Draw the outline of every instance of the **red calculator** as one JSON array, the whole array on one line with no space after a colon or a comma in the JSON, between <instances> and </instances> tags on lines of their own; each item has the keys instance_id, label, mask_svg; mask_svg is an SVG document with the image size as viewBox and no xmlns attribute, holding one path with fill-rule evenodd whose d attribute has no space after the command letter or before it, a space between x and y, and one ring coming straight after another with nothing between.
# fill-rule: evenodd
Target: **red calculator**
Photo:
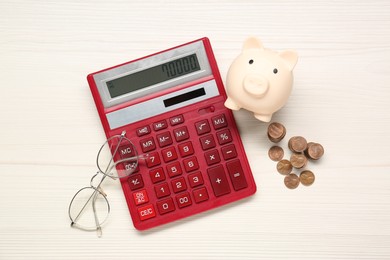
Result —
<instances>
[{"instance_id":1,"label":"red calculator","mask_svg":"<svg viewBox=\"0 0 390 260\"><path fill-rule=\"evenodd\" d=\"M214 55L208 38L203 38L164 51L90 74L87 78L107 138L126 132L126 137L132 141L139 153L145 153L149 155L144 163L140 163L135 172L128 176L120 179L123 190L134 226L139 230L145 230L202 212L248 197L256 192L256 185L231 111L223 106L227 97Z\"/></svg>"}]
</instances>

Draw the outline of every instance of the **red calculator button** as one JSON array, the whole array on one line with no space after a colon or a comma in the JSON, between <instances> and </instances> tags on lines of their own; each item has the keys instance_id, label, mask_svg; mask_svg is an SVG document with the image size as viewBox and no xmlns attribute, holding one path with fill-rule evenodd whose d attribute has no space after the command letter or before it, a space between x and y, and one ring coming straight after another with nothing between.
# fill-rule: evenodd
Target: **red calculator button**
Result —
<instances>
[{"instance_id":1,"label":"red calculator button","mask_svg":"<svg viewBox=\"0 0 390 260\"><path fill-rule=\"evenodd\" d=\"M183 191L187 189L187 186L184 178L182 177L175 179L171 181L172 188L174 193L177 193Z\"/></svg>"},{"instance_id":2,"label":"red calculator button","mask_svg":"<svg viewBox=\"0 0 390 260\"><path fill-rule=\"evenodd\" d=\"M151 130L149 126L145 126L143 127L137 128L136 132L137 136L139 136L140 137L148 134L151 133Z\"/></svg>"},{"instance_id":3,"label":"red calculator button","mask_svg":"<svg viewBox=\"0 0 390 260\"><path fill-rule=\"evenodd\" d=\"M160 168L153 169L149 172L151 180L153 183L157 183L166 179L166 177L164 171L162 167L158 167Z\"/></svg>"},{"instance_id":4,"label":"red calculator button","mask_svg":"<svg viewBox=\"0 0 390 260\"><path fill-rule=\"evenodd\" d=\"M158 137L156 137L158 141L160 147L165 147L172 144L173 142L170 132L165 132L163 133L156 136Z\"/></svg>"},{"instance_id":5,"label":"red calculator button","mask_svg":"<svg viewBox=\"0 0 390 260\"><path fill-rule=\"evenodd\" d=\"M165 149L161 151L163 159L165 162L169 162L177 159L178 157L176 150L173 146L170 147Z\"/></svg>"},{"instance_id":6,"label":"red calculator button","mask_svg":"<svg viewBox=\"0 0 390 260\"><path fill-rule=\"evenodd\" d=\"M205 152L204 157L205 155L206 162L209 166L220 162L221 160L219 155L218 150L214 149L213 150Z\"/></svg>"},{"instance_id":7,"label":"red calculator button","mask_svg":"<svg viewBox=\"0 0 390 260\"><path fill-rule=\"evenodd\" d=\"M231 182L232 180L233 188L237 191L246 188L248 185L240 162L238 159L227 163L227 168L230 176Z\"/></svg>"},{"instance_id":8,"label":"red calculator button","mask_svg":"<svg viewBox=\"0 0 390 260\"><path fill-rule=\"evenodd\" d=\"M146 190L145 189L137 192L135 192L133 194L133 198L136 205L140 205L148 202L149 200Z\"/></svg>"},{"instance_id":9,"label":"red calculator button","mask_svg":"<svg viewBox=\"0 0 390 260\"><path fill-rule=\"evenodd\" d=\"M149 153L147 158L145 159L147 167L151 168L155 166L160 165L161 163L160 154L159 156L158 152L153 152Z\"/></svg>"},{"instance_id":10,"label":"red calculator button","mask_svg":"<svg viewBox=\"0 0 390 260\"><path fill-rule=\"evenodd\" d=\"M206 134L204 133L209 133L211 130L209 123L207 119L201 121L199 121L195 123L196 130L198 134L199 135Z\"/></svg>"},{"instance_id":11,"label":"red calculator button","mask_svg":"<svg viewBox=\"0 0 390 260\"><path fill-rule=\"evenodd\" d=\"M198 203L205 201L209 199L209 196L206 188L204 187L192 191L194 198L195 202Z\"/></svg>"},{"instance_id":12,"label":"red calculator button","mask_svg":"<svg viewBox=\"0 0 390 260\"><path fill-rule=\"evenodd\" d=\"M199 169L199 165L196 157L191 157L187 159L184 159L183 161L185 170L187 171L185 172L189 172Z\"/></svg>"},{"instance_id":13,"label":"red calculator button","mask_svg":"<svg viewBox=\"0 0 390 260\"><path fill-rule=\"evenodd\" d=\"M172 198L170 198L157 202L157 206L158 212L162 215L171 212L175 210L174 202L173 202Z\"/></svg>"},{"instance_id":14,"label":"red calculator button","mask_svg":"<svg viewBox=\"0 0 390 260\"><path fill-rule=\"evenodd\" d=\"M140 174L136 174L134 175L130 175L128 179L128 183L130 187L131 190L136 190L143 187L144 185L144 183L141 175Z\"/></svg>"},{"instance_id":15,"label":"red calculator button","mask_svg":"<svg viewBox=\"0 0 390 260\"><path fill-rule=\"evenodd\" d=\"M138 213L141 221L146 220L152 218L156 216L156 213L154 208L152 204L151 204L138 208Z\"/></svg>"},{"instance_id":16,"label":"red calculator button","mask_svg":"<svg viewBox=\"0 0 390 260\"><path fill-rule=\"evenodd\" d=\"M130 161L117 164L117 165L116 169L119 177L124 176L126 176L130 174L130 173L134 173L139 171L139 166L136 161L132 160L130 160Z\"/></svg>"},{"instance_id":17,"label":"red calculator button","mask_svg":"<svg viewBox=\"0 0 390 260\"><path fill-rule=\"evenodd\" d=\"M166 120L163 120L153 123L153 128L156 132L157 131L164 129L168 127L167 121Z\"/></svg>"},{"instance_id":18,"label":"red calculator button","mask_svg":"<svg viewBox=\"0 0 390 260\"><path fill-rule=\"evenodd\" d=\"M165 183L160 184L155 186L155 191L157 198L160 198L170 195L170 190L168 185L169 184L165 182Z\"/></svg>"},{"instance_id":19,"label":"red calculator button","mask_svg":"<svg viewBox=\"0 0 390 260\"><path fill-rule=\"evenodd\" d=\"M217 136L218 142L220 145L226 144L232 142L232 137L229 129L224 129L224 130L217 132Z\"/></svg>"},{"instance_id":20,"label":"red calculator button","mask_svg":"<svg viewBox=\"0 0 390 260\"><path fill-rule=\"evenodd\" d=\"M219 165L212 168L208 169L208 173L209 177L215 196L221 196L230 193L230 189L223 166Z\"/></svg>"},{"instance_id":21,"label":"red calculator button","mask_svg":"<svg viewBox=\"0 0 390 260\"><path fill-rule=\"evenodd\" d=\"M191 142L184 142L186 143L182 143L178 145L180 155L182 156L180 157L185 157L193 154L194 152L194 150L193 146Z\"/></svg>"},{"instance_id":22,"label":"red calculator button","mask_svg":"<svg viewBox=\"0 0 390 260\"><path fill-rule=\"evenodd\" d=\"M227 122L224 114L221 114L212 118L212 122L215 130L220 129L227 126Z\"/></svg>"},{"instance_id":23,"label":"red calculator button","mask_svg":"<svg viewBox=\"0 0 390 260\"><path fill-rule=\"evenodd\" d=\"M184 122L184 118L183 115L176 115L178 116L171 117L169 120L171 125L174 126L180 124Z\"/></svg>"},{"instance_id":24,"label":"red calculator button","mask_svg":"<svg viewBox=\"0 0 390 260\"><path fill-rule=\"evenodd\" d=\"M156 147L155 141L153 137L147 137L149 138L145 138L141 140L140 139L140 144L141 148L144 153L154 150Z\"/></svg>"},{"instance_id":25,"label":"red calculator button","mask_svg":"<svg viewBox=\"0 0 390 260\"><path fill-rule=\"evenodd\" d=\"M222 150L222 155L225 160L228 160L236 157L237 155L237 153L234 145L232 144L222 147L221 152Z\"/></svg>"},{"instance_id":26,"label":"red calculator button","mask_svg":"<svg viewBox=\"0 0 390 260\"><path fill-rule=\"evenodd\" d=\"M210 134L210 135L205 136L200 138L200 142L203 150L208 150L206 149L214 148L216 145L215 140L213 136L213 135Z\"/></svg>"},{"instance_id":27,"label":"red calculator button","mask_svg":"<svg viewBox=\"0 0 390 260\"><path fill-rule=\"evenodd\" d=\"M188 175L188 179L190 187L192 188L202 185L204 183L203 178L201 172L196 172L192 174L190 174Z\"/></svg>"},{"instance_id":28,"label":"red calculator button","mask_svg":"<svg viewBox=\"0 0 390 260\"><path fill-rule=\"evenodd\" d=\"M119 153L121 158L123 159L125 158L129 158L135 156L135 152L132 145L123 145L119 147L117 153Z\"/></svg>"},{"instance_id":29,"label":"red calculator button","mask_svg":"<svg viewBox=\"0 0 390 260\"><path fill-rule=\"evenodd\" d=\"M176 161L172 163L167 165L166 168L167 168L167 172L168 174L171 178L182 174L182 169L180 163L181 162Z\"/></svg>"},{"instance_id":30,"label":"red calculator button","mask_svg":"<svg viewBox=\"0 0 390 260\"><path fill-rule=\"evenodd\" d=\"M190 194L187 192L185 192L185 193L177 195L176 198L177 203L179 208L183 208L191 205L192 203L192 199L191 201Z\"/></svg>"},{"instance_id":31,"label":"red calculator button","mask_svg":"<svg viewBox=\"0 0 390 260\"><path fill-rule=\"evenodd\" d=\"M178 128L173 131L174 133L175 138L177 142L179 142L185 140L189 138L189 134L188 130L186 126L181 126L183 127Z\"/></svg>"}]
</instances>

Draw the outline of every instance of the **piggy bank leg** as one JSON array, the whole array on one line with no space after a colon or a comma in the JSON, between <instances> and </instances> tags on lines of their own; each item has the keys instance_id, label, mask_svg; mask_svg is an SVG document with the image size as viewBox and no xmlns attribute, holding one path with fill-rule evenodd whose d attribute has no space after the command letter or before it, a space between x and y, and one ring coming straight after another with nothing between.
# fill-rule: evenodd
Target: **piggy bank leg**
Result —
<instances>
[{"instance_id":1,"label":"piggy bank leg","mask_svg":"<svg viewBox=\"0 0 390 260\"><path fill-rule=\"evenodd\" d=\"M232 99L228 97L224 104L225 106L226 107L232 110L239 110L241 107L236 104Z\"/></svg>"},{"instance_id":2,"label":"piggy bank leg","mask_svg":"<svg viewBox=\"0 0 390 260\"><path fill-rule=\"evenodd\" d=\"M257 114L255 113L254 115L256 119L257 119L264 122L270 122L272 117L272 114Z\"/></svg>"}]
</instances>

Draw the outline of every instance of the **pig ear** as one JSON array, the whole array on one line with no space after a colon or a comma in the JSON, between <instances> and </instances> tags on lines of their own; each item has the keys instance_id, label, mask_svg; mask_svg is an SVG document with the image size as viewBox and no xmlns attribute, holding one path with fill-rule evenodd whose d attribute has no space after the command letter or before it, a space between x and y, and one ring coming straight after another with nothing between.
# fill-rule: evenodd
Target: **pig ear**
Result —
<instances>
[{"instance_id":1,"label":"pig ear","mask_svg":"<svg viewBox=\"0 0 390 260\"><path fill-rule=\"evenodd\" d=\"M296 64L298 60L298 56L296 52L291 50L287 50L280 53L279 54L279 55L285 62L290 70L291 71L292 71Z\"/></svg>"},{"instance_id":2,"label":"pig ear","mask_svg":"<svg viewBox=\"0 0 390 260\"><path fill-rule=\"evenodd\" d=\"M263 49L263 46L261 42L257 38L253 37L250 37L246 39L243 46L243 51L249 49L254 49L252 48L259 49Z\"/></svg>"}]
</instances>

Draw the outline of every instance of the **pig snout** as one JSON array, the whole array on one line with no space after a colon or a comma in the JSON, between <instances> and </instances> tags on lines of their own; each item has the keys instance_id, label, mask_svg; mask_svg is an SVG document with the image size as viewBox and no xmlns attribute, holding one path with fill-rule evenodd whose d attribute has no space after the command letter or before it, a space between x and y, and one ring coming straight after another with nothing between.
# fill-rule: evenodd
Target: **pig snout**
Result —
<instances>
[{"instance_id":1,"label":"pig snout","mask_svg":"<svg viewBox=\"0 0 390 260\"><path fill-rule=\"evenodd\" d=\"M249 94L254 97L259 98L263 97L267 92L269 88L269 84L267 79L258 75L249 74L251 75L247 75L244 79L243 86L245 91Z\"/></svg>"}]
</instances>

